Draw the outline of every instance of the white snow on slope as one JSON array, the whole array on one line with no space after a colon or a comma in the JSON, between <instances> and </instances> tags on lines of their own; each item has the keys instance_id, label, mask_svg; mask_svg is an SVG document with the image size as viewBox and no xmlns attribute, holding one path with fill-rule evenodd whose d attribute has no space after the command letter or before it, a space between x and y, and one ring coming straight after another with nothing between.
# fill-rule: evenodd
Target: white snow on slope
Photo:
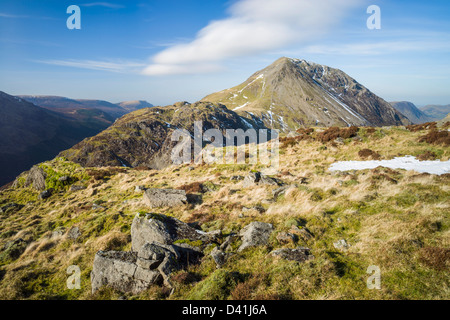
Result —
<instances>
[{"instance_id":1,"label":"white snow on slope","mask_svg":"<svg viewBox=\"0 0 450 320\"><path fill-rule=\"evenodd\" d=\"M240 93L244 92L242 91L244 90L248 87L250 86L258 80L264 78L264 75L262 74L260 75L247 85L245 87L238 91Z\"/></svg>"},{"instance_id":2,"label":"white snow on slope","mask_svg":"<svg viewBox=\"0 0 450 320\"><path fill-rule=\"evenodd\" d=\"M450 161L420 161L412 156L408 156L404 157L399 157L392 160L370 161L346 161L334 163L329 169L331 171L344 171L355 170L374 169L381 166L392 169L398 169L413 170L420 173L426 173L440 175L450 173Z\"/></svg>"},{"instance_id":3,"label":"white snow on slope","mask_svg":"<svg viewBox=\"0 0 450 320\"><path fill-rule=\"evenodd\" d=\"M232 110L235 111L241 109L245 107L250 103L248 102L246 103L245 104L238 107Z\"/></svg>"}]
</instances>

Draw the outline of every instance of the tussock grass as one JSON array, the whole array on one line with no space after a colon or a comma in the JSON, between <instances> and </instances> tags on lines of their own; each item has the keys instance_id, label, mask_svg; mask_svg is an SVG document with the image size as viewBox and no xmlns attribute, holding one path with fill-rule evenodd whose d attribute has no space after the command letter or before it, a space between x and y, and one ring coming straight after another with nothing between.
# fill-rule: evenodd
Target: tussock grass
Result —
<instances>
[{"instance_id":1,"label":"tussock grass","mask_svg":"<svg viewBox=\"0 0 450 320\"><path fill-rule=\"evenodd\" d=\"M176 289L172 296L166 288L154 287L136 297L124 295L129 299L399 299L449 299L448 267L450 240L450 194L449 175L437 176L400 170L379 169L337 173L328 172L328 167L337 160L360 160L361 155L374 156L363 150L375 150L383 160L403 155L424 155L447 161L450 155L448 147L418 141L433 129L428 127L407 129L401 128L362 128L343 137L341 143L317 139L317 135L328 137L337 132L317 130L299 133L309 138L288 140L281 148L280 167L277 178L292 186L282 195L273 200L274 186L255 186L243 189L243 182L230 180L231 176L246 176L250 171L264 169L258 165L180 165L161 170L110 168L82 168L61 159L43 164L55 183L61 175L70 175L77 184L83 183L87 189L71 192L68 185L59 186L55 194L46 201L38 200L38 193L30 188L5 189L0 191L0 205L15 202L24 207L0 214L0 255L7 243L22 238L28 245L20 257L0 261L0 299L117 299L124 294L106 288L93 295L90 291L90 273L97 250L130 250L130 227L136 212L149 212L142 200L142 193L134 192L137 185L156 188L179 188L202 195L202 202L184 207L154 209L152 213L169 215L190 223L196 223L205 231L222 230L224 235L237 232L252 221L271 222L275 228L268 247L248 249L231 257L221 270L216 270L216 264L207 253L199 264L173 274L172 279ZM270 257L268 253L275 248L303 246L310 248L315 259L302 264ZM307 229L314 237L309 240L299 238L295 244L281 244L275 237L281 232L291 232L293 226ZM382 290L369 290L366 285L367 267L378 265L382 272ZM70 265L78 265L82 271L81 290L66 289L67 269ZM77 240L69 239L66 232L77 226L82 234ZM344 238L350 246L346 251L337 250L333 244ZM241 244L238 239L231 247L236 248ZM265 211L252 209L261 206Z\"/></svg>"}]
</instances>

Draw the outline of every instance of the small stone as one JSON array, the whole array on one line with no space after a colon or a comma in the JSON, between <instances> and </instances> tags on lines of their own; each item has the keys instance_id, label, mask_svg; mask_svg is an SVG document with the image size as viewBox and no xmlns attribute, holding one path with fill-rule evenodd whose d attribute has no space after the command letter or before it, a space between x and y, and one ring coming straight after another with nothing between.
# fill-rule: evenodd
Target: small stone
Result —
<instances>
[{"instance_id":1,"label":"small stone","mask_svg":"<svg viewBox=\"0 0 450 320\"><path fill-rule=\"evenodd\" d=\"M221 268L225 263L226 262L227 254L218 248L216 247L212 250L211 255L214 260L216 264L217 269Z\"/></svg>"},{"instance_id":2,"label":"small stone","mask_svg":"<svg viewBox=\"0 0 450 320\"><path fill-rule=\"evenodd\" d=\"M342 239L334 243L333 244L335 248L342 251L346 251L350 246L347 242L346 240Z\"/></svg>"},{"instance_id":3,"label":"small stone","mask_svg":"<svg viewBox=\"0 0 450 320\"><path fill-rule=\"evenodd\" d=\"M73 192L79 191L87 189L87 187L82 185L73 185L70 187L70 191Z\"/></svg>"},{"instance_id":4,"label":"small stone","mask_svg":"<svg viewBox=\"0 0 450 320\"><path fill-rule=\"evenodd\" d=\"M80 233L79 227L72 227L69 231L67 235L68 238L72 240L77 240L81 235L81 231Z\"/></svg>"},{"instance_id":5,"label":"small stone","mask_svg":"<svg viewBox=\"0 0 450 320\"><path fill-rule=\"evenodd\" d=\"M270 253L270 255L282 258L283 259L292 261L296 261L301 263L310 260L314 259L314 257L311 253L309 248L305 248L299 247L300 248L293 249L289 249L285 248L277 250L274 251Z\"/></svg>"},{"instance_id":6,"label":"small stone","mask_svg":"<svg viewBox=\"0 0 450 320\"><path fill-rule=\"evenodd\" d=\"M295 243L296 239L295 235L290 233L282 232L277 235L277 239L280 243L284 244L288 244Z\"/></svg>"},{"instance_id":7,"label":"small stone","mask_svg":"<svg viewBox=\"0 0 450 320\"><path fill-rule=\"evenodd\" d=\"M46 190L41 193L40 192L39 199L44 200L48 198L54 193L54 189L51 188L51 189Z\"/></svg>"},{"instance_id":8,"label":"small stone","mask_svg":"<svg viewBox=\"0 0 450 320\"><path fill-rule=\"evenodd\" d=\"M68 176L63 176L57 179L59 180L57 181L62 182L69 182L71 178Z\"/></svg>"},{"instance_id":9,"label":"small stone","mask_svg":"<svg viewBox=\"0 0 450 320\"><path fill-rule=\"evenodd\" d=\"M146 187L144 186L136 186L135 188L135 192L138 193L144 192L146 191Z\"/></svg>"}]
</instances>

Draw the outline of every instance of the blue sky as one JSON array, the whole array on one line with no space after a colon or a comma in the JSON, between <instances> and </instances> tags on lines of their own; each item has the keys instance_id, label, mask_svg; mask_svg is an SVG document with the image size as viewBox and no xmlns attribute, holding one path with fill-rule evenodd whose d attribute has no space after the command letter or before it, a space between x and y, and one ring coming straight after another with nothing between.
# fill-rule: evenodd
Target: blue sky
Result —
<instances>
[{"instance_id":1,"label":"blue sky","mask_svg":"<svg viewBox=\"0 0 450 320\"><path fill-rule=\"evenodd\" d=\"M73 98L101 99L116 102L127 100L146 100L156 105L165 105L184 100L194 102L209 94L241 83L256 71L265 67L282 56L304 59L341 69L387 101L406 100L419 104L450 104L450 2L446 0L425 1L331 0L184 0L113 1L77 0L1 0L0 8L0 90L10 94L57 95ZM81 30L70 30L66 27L67 9L71 4L81 7ZM365 11L372 3L381 7L381 30L369 30L365 24L370 15Z\"/></svg>"}]
</instances>

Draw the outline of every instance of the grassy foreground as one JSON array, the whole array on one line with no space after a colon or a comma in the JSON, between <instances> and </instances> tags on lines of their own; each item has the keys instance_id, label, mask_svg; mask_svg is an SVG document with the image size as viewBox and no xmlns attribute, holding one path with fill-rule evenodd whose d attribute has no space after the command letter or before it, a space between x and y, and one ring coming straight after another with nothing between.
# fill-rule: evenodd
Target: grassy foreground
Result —
<instances>
[{"instance_id":1,"label":"grassy foreground","mask_svg":"<svg viewBox=\"0 0 450 320\"><path fill-rule=\"evenodd\" d=\"M48 199L40 200L35 189L23 187L24 177L18 179L19 187L0 190L0 207L13 202L21 206L9 208L0 214L0 299L116 299L125 295L107 288L91 295L90 274L95 253L99 250L130 250L130 224L137 212L150 212L142 200L142 193L135 192L135 186L162 188L182 188L203 193L201 204L169 209L156 209L151 212L173 216L185 222L196 223L205 231L222 230L224 236L238 231L252 221L271 222L277 230L272 234L269 247L248 249L231 257L222 269L217 269L209 253L213 247L207 247L203 261L171 276L176 289L171 296L166 288L154 287L138 296L124 296L128 299L423 299L450 299L450 241L450 175L437 176L401 170L379 169L337 173L327 171L331 164L341 160L390 159L402 155L412 155L424 159L450 160L449 145L421 138L432 132L423 127L413 130L392 127L379 129L361 128L356 137L328 139L319 131L302 133L301 139L282 139L279 175L274 177L294 186L284 194L273 200L271 186L257 186L245 189L241 181L229 180L233 176L245 176L252 170L262 170L256 165L229 165L173 166L160 171L120 168L84 168L61 158L39 165L47 172L47 184L58 191ZM281 260L267 255L275 248L309 247L316 259L303 263ZM293 227L306 228L313 234L313 238L284 243L277 236L283 232L290 232ZM81 270L81 290L67 290L67 267L77 265ZM368 266L377 265L381 271L381 290L367 289ZM82 234L75 240L68 237L67 231L77 226ZM333 244L344 239L350 246L345 250L337 250ZM69 191L71 184L86 186L83 190ZM60 182L62 176L72 176L72 182ZM12 247L7 246L17 239L23 239ZM198 182L207 188L198 188Z\"/></svg>"}]
</instances>

